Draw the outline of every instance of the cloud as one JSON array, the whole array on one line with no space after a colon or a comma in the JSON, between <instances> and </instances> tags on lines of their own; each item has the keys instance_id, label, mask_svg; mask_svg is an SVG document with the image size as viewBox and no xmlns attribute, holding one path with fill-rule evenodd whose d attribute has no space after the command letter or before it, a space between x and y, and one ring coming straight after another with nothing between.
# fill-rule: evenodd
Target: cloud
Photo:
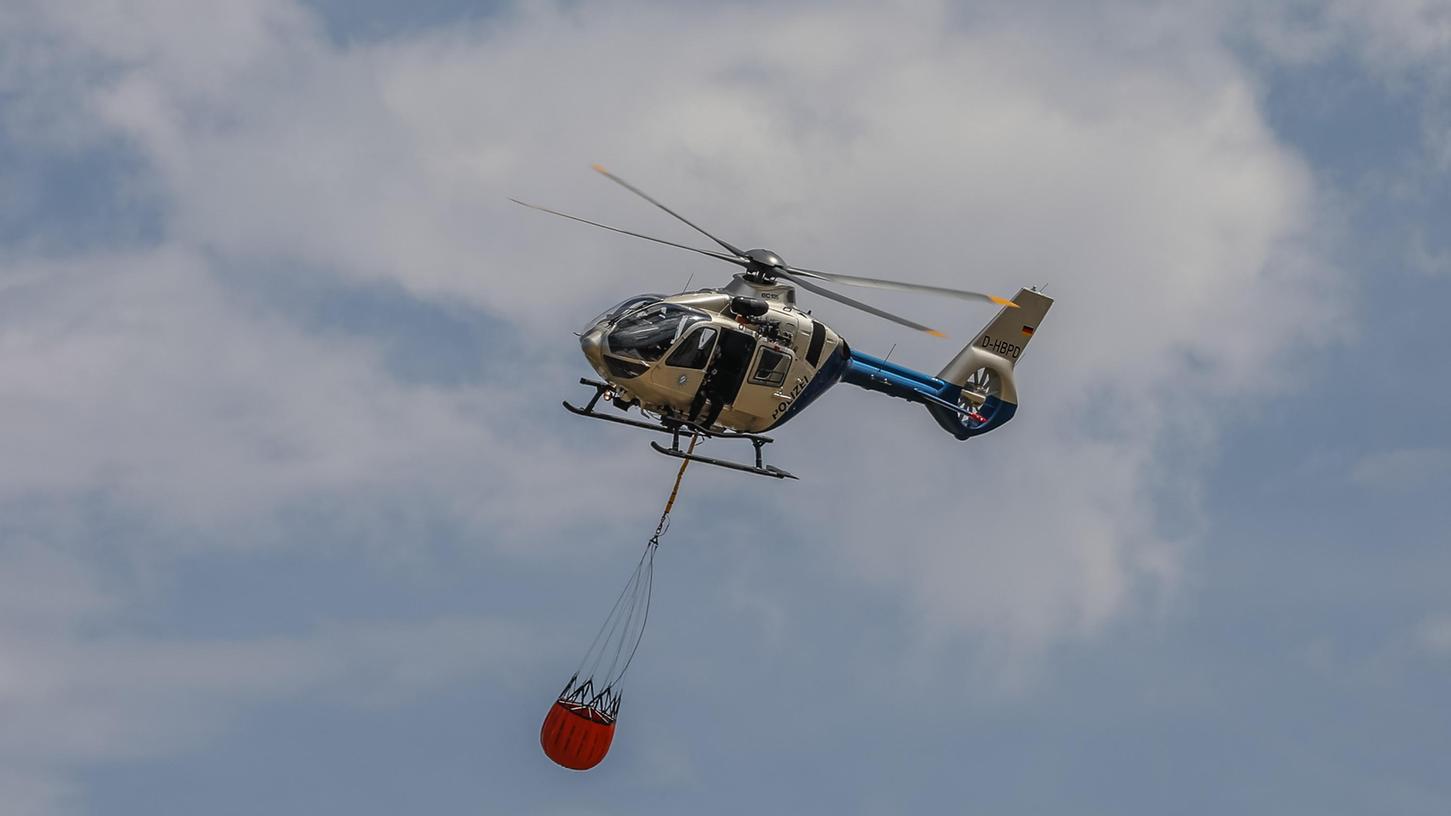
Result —
<instances>
[{"instance_id":1,"label":"cloud","mask_svg":"<svg viewBox=\"0 0 1451 816\"><path fill-rule=\"evenodd\" d=\"M572 454L520 446L509 408L555 388L503 386L523 370L504 360L492 386L433 390L393 382L367 342L340 342L230 299L227 280L261 264L397 284L419 299L478 304L525 344L571 351L560 330L623 290L710 272L695 261L589 234L507 206L508 192L646 227L655 214L573 168L600 157L728 236L755 237L813 265L1000 289L1047 278L1060 302L1024 364L1024 415L995 442L964 447L922 434L830 452L821 441L869 421L884 441L927 419L895 405L836 415L794 450L853 478L805 488L782 506L809 505L840 489L882 496L846 506L825 522L826 539L869 528L919 543L890 570L860 542L842 548L863 576L904 593L945 630L983 631L1034 647L1098 630L1141 588L1173 575L1177 543L1156 535L1156 489L1190 475L1226 405L1258 395L1284 373L1284 362L1337 314L1338 274L1313 256L1313 183L1262 122L1250 80L1210 32L1127 16L1111 21L1120 38L1090 48L1070 25L1021 26L1009 18L950 19L936 6L909 6L887 21L868 7L600 12L529 7L504 21L349 48L331 45L308 15L283 2L231 7L217 22L202 7L146 4L124 19L46 8L38 17L72 63L106 66L85 96L96 129L125 136L167 191L167 238L160 247L122 255L15 264L40 308L15 330L21 414L5 444L36 468L8 472L9 491L105 489L182 519L264 513L299 495L416 492L455 509L490 495L464 523L523 523L521 497L547 488ZM902 338L894 331L823 305L821 313L869 349ZM929 368L951 352L908 337L898 357ZM963 337L984 317L913 300L910 307L946 318ZM1158 458L1168 439L1194 450L1177 467ZM995 511L960 544L963 520L983 508ZM900 474L922 470L946 475L903 490ZM616 505L620 495L606 490L589 511ZM693 38L704 18L718 38Z\"/></svg>"},{"instance_id":2,"label":"cloud","mask_svg":"<svg viewBox=\"0 0 1451 816\"><path fill-rule=\"evenodd\" d=\"M1423 229L1415 229L1410 239L1407 251L1410 267L1417 272L1428 277L1443 277L1451 274L1451 249L1441 249L1433 247ZM1446 166L1451 169L1451 161ZM1450 153L1447 159L1451 159Z\"/></svg>"},{"instance_id":3,"label":"cloud","mask_svg":"<svg viewBox=\"0 0 1451 816\"><path fill-rule=\"evenodd\" d=\"M1440 656L1451 654L1451 615L1441 614L1430 616L1424 620L1419 628L1418 637L1419 643L1425 651L1433 655Z\"/></svg>"},{"instance_id":4,"label":"cloud","mask_svg":"<svg viewBox=\"0 0 1451 816\"><path fill-rule=\"evenodd\" d=\"M157 757L189 749L270 703L303 699L320 706L383 707L405 705L464 683L516 687L535 661L559 658L527 625L487 615L440 615L420 620L323 622L289 634L241 637L167 635L135 630L149 592L136 581L100 567L107 558L73 545L17 542L9 535L0 545L0 711L7 726L0 735L0 790L9 813L32 814L87 812L68 772L79 764Z\"/></svg>"},{"instance_id":5,"label":"cloud","mask_svg":"<svg viewBox=\"0 0 1451 816\"><path fill-rule=\"evenodd\" d=\"M1451 7L1442 0L1395 0L1391 2L1370 2L1366 0L1334 0L1326 3L1246 4L1235 10L1248 18L1247 30L1279 59L1290 64L1324 60L1342 51L1349 51L1383 76L1402 74L1407 70L1442 61L1451 49Z\"/></svg>"},{"instance_id":6,"label":"cloud","mask_svg":"<svg viewBox=\"0 0 1451 816\"><path fill-rule=\"evenodd\" d=\"M389 373L376 340L310 333L217 280L216 270L201 254L180 247L11 263L1 353L7 372L0 447L12 465L0 472L0 500L21 503L62 496L97 496L170 528L189 530L198 544L268 544L286 536L265 523L277 513L305 506L327 507L340 496L389 495L393 502L470 524L481 518L495 532L508 533L512 521L547 528L558 521L544 514L529 516L569 454L556 440L510 436L508 410L523 410L519 393L506 382L443 387L398 381ZM582 505L609 519L611 508L585 498ZM263 523L234 526L248 518Z\"/></svg>"},{"instance_id":7,"label":"cloud","mask_svg":"<svg viewBox=\"0 0 1451 816\"><path fill-rule=\"evenodd\" d=\"M294 636L251 639L168 639L120 634L93 634L97 619L78 618L44 636L11 626L0 631L0 650L6 665L0 680L0 708L8 725L0 740L0 764L42 773L78 763L163 755L191 747L260 705L282 700L312 699L317 705L398 706L465 682L513 685L541 653L535 634L511 622L475 617L450 617L409 624L334 623Z\"/></svg>"},{"instance_id":8,"label":"cloud","mask_svg":"<svg viewBox=\"0 0 1451 816\"><path fill-rule=\"evenodd\" d=\"M1345 315L1343 274L1320 256L1315 180L1265 124L1252 79L1201 16L1142 15L1127 6L1099 14L962 13L934 4L724 8L522 6L493 21L346 46L332 43L305 9L283 0L244 3L34 4L13 7L0 30L9 41L45 42L0 70L34 115L14 128L61 122L76 144L123 144L161 203L158 237L78 253L9 249L3 260L0 407L0 500L11 508L105 500L177 534L115 545L156 553L175 546L327 546L292 535L298 510L324 514L337 539L396 537L397 525L453 525L510 557L564 558L587 550L561 533L652 514L661 463L611 437L574 435L552 404L579 373L569 329L623 294L723 279L727 270L523 211L504 201L511 194L668 237L689 239L684 228L583 171L599 159L732 240L769 247L806 266L1003 291L1046 280L1058 302L1023 362L1021 416L1003 430L964 446L940 433L922 410L842 389L781 432L778 458L808 481L786 486L717 480L710 513L774 509L783 526L753 534L798 540L848 588L893 598L907 614L902 641L935 657L973 651L977 672L1019 667L1170 598L1194 536L1201 471L1223 426L1252 416ZM451 662L452 646L484 622L348 629L236 643L152 641L120 631L95 643L73 634L52 643L21 627L0 643L13 674L5 702L58 761L190 745L219 722L166 715L163 698L228 710L340 683L361 666L385 677L362 700L384 700L481 670ZM267 276L294 276L440 308L461 304L489 326L479 381L441 385L396 377L380 337L336 332L287 307ZM84 548L67 561L32 565L71 600L52 615L61 629L132 600L92 572ZM816 301L809 304L857 345L933 371L955 351ZM970 336L987 314L883 294L881 304ZM775 607L743 589L738 599L779 632ZM58 535L52 521L28 533L32 541Z\"/></svg>"},{"instance_id":9,"label":"cloud","mask_svg":"<svg viewBox=\"0 0 1451 816\"><path fill-rule=\"evenodd\" d=\"M1383 489L1415 489L1451 471L1451 452L1440 448L1428 447L1424 448L1409 448L1375 452L1365 456L1351 468L1350 479L1360 486Z\"/></svg>"},{"instance_id":10,"label":"cloud","mask_svg":"<svg viewBox=\"0 0 1451 816\"><path fill-rule=\"evenodd\" d=\"M0 795L6 803L7 810L17 816L57 816L78 812L76 791L65 781L43 771L37 771L31 768L15 771L0 768Z\"/></svg>"}]
</instances>

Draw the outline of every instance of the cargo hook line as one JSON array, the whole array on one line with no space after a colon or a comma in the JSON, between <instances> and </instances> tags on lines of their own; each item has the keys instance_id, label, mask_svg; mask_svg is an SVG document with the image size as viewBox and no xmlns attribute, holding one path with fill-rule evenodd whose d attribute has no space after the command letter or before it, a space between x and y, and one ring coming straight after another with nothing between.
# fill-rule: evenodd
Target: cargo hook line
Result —
<instances>
[{"instance_id":1,"label":"cargo hook line","mask_svg":"<svg viewBox=\"0 0 1451 816\"><path fill-rule=\"evenodd\" d=\"M607 671L598 676L606 681L599 693L603 696L619 693L614 689L623 677L640 645L648 618L653 582L653 558L661 538L669 529L670 514L677 499L684 475L690 460L682 458L674 483L654 533L648 542L634 571L599 630L567 686L572 685L590 668L589 674L594 677L612 643L619 642ZM633 643L621 667L620 660L631 632L635 633ZM692 453L700 440L699 432L692 432L688 450ZM640 616L637 628L635 619L638 612ZM628 609L622 609L628 599Z\"/></svg>"},{"instance_id":2,"label":"cargo hook line","mask_svg":"<svg viewBox=\"0 0 1451 816\"><path fill-rule=\"evenodd\" d=\"M615 681L621 679L632 661L643 637L644 629L648 619L653 582L653 555L659 544L659 539L669 527L669 517L678 494L689 459L682 459L672 489L653 536L647 544L647 551L649 555L649 570L651 574L646 583L646 596L640 633ZM699 438L698 432L693 431L687 453L693 453Z\"/></svg>"}]
</instances>

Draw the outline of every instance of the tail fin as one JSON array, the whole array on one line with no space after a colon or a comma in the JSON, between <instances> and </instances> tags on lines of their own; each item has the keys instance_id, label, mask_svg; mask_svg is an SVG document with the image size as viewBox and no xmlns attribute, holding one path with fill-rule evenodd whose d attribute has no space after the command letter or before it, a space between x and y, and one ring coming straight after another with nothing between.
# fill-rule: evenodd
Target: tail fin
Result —
<instances>
[{"instance_id":1,"label":"tail fin","mask_svg":"<svg viewBox=\"0 0 1451 816\"><path fill-rule=\"evenodd\" d=\"M927 406L940 425L962 440L994 429L1010 420L1017 410L1018 399L1012 371L1054 300L1034 289L1021 289L1013 299L1018 308L1003 307L982 331L950 361L938 376L939 380L957 387L952 396L960 408L969 411L966 415L931 403Z\"/></svg>"},{"instance_id":2,"label":"tail fin","mask_svg":"<svg viewBox=\"0 0 1451 816\"><path fill-rule=\"evenodd\" d=\"M1033 289L1021 289L1013 300L1019 308L1004 307L973 341L972 345L992 352L1006 359L1015 366L1036 329L1053 303L1052 299Z\"/></svg>"},{"instance_id":3,"label":"tail fin","mask_svg":"<svg viewBox=\"0 0 1451 816\"><path fill-rule=\"evenodd\" d=\"M1034 289L1021 289L1013 299L1018 308L1003 307L997 314L957 356L938 375L940 379L959 385L965 384L967 376L982 367L985 357L973 351L980 349L1006 361L1009 367L1016 365L1037 328L1053 303L1053 299Z\"/></svg>"}]
</instances>

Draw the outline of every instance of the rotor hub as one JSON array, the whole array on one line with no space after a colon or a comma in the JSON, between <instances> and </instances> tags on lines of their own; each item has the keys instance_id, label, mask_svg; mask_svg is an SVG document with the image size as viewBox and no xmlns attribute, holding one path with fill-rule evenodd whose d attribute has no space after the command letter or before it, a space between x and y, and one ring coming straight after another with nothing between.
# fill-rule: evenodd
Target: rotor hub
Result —
<instances>
[{"instance_id":1,"label":"rotor hub","mask_svg":"<svg viewBox=\"0 0 1451 816\"><path fill-rule=\"evenodd\" d=\"M767 279L774 278L777 271L786 267L779 255L768 249L756 248L746 252L745 257L750 263L749 271L759 277Z\"/></svg>"}]
</instances>

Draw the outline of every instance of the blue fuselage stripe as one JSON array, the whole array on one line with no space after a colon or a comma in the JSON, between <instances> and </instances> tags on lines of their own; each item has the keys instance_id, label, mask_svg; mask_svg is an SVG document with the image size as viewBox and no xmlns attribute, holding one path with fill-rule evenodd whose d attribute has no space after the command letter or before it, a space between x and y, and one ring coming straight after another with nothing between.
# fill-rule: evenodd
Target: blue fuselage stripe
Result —
<instances>
[{"instance_id":1,"label":"blue fuselage stripe","mask_svg":"<svg viewBox=\"0 0 1451 816\"><path fill-rule=\"evenodd\" d=\"M852 366L885 374L889 373L908 380L932 386L936 390L948 385L945 381L896 363L864 353L852 350L850 354Z\"/></svg>"},{"instance_id":2,"label":"blue fuselage stripe","mask_svg":"<svg viewBox=\"0 0 1451 816\"><path fill-rule=\"evenodd\" d=\"M853 350L843 352L839 349L826 360L806 389L771 427L777 427L792 418L839 381L925 405L939 424L958 439L966 439L989 431L1012 419L1017 406L990 395L976 411L966 416L959 402L962 393L960 386L892 362Z\"/></svg>"},{"instance_id":3,"label":"blue fuselage stripe","mask_svg":"<svg viewBox=\"0 0 1451 816\"><path fill-rule=\"evenodd\" d=\"M839 348L824 361L809 384L778 420L765 430L770 430L778 427L793 418L838 382L839 382L849 362L848 355Z\"/></svg>"},{"instance_id":4,"label":"blue fuselage stripe","mask_svg":"<svg viewBox=\"0 0 1451 816\"><path fill-rule=\"evenodd\" d=\"M848 383L913 401L922 401L917 398L925 395L948 401L956 401L959 390L957 386L926 374L886 360L852 350L842 380Z\"/></svg>"}]
</instances>

